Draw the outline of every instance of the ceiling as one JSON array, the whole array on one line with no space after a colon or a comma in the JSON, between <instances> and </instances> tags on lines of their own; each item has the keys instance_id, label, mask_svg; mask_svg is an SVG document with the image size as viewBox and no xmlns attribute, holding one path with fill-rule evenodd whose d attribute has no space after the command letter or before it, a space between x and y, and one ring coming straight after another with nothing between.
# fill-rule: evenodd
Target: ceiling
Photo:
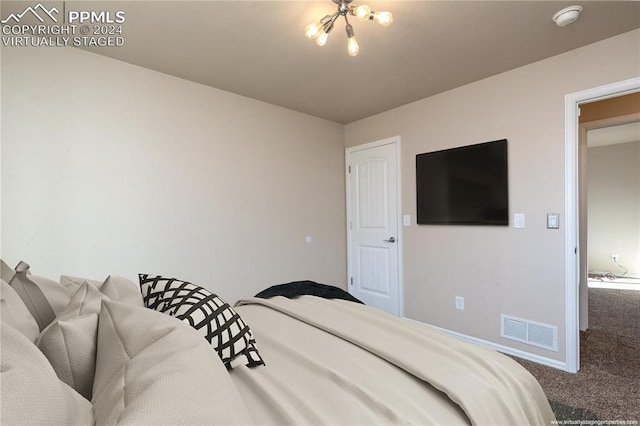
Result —
<instances>
[{"instance_id":1,"label":"ceiling","mask_svg":"<svg viewBox=\"0 0 640 426\"><path fill-rule=\"evenodd\" d=\"M637 142L640 142L640 122L634 122L625 124L595 129L588 130L588 147L596 147L617 144Z\"/></svg>"},{"instance_id":2,"label":"ceiling","mask_svg":"<svg viewBox=\"0 0 640 426\"><path fill-rule=\"evenodd\" d=\"M123 28L124 47L94 48L95 53L339 123L346 124L432 95L635 29L640 27L640 1L581 1L584 10L578 22L563 28L557 27L551 19L555 12L577 2L555 1L382 1L354 0L353 5L369 4L373 10L390 10L394 16L394 23L388 27L351 18L361 52L356 58L347 56L344 24L337 24L323 49L303 36L305 25L335 11L336 6L330 1L105 1L65 2L66 9L125 11L126 19Z\"/></svg>"}]
</instances>

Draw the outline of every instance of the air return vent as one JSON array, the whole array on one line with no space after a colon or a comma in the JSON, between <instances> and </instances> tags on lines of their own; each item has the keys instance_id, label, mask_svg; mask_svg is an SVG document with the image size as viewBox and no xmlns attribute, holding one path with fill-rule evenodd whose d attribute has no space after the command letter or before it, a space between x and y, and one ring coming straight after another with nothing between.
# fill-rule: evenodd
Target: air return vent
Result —
<instances>
[{"instance_id":1,"label":"air return vent","mask_svg":"<svg viewBox=\"0 0 640 426\"><path fill-rule=\"evenodd\" d=\"M510 339L521 342L553 351L557 351L557 327L531 321L505 315L501 315L501 336Z\"/></svg>"}]
</instances>

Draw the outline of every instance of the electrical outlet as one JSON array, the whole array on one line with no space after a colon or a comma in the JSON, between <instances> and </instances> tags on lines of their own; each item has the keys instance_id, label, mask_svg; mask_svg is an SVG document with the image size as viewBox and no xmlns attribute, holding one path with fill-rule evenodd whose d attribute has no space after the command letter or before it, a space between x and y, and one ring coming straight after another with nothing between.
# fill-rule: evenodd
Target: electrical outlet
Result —
<instances>
[{"instance_id":1,"label":"electrical outlet","mask_svg":"<svg viewBox=\"0 0 640 426\"><path fill-rule=\"evenodd\" d=\"M464 310L464 297L458 296L457 295L455 299L456 309L460 310Z\"/></svg>"},{"instance_id":2,"label":"electrical outlet","mask_svg":"<svg viewBox=\"0 0 640 426\"><path fill-rule=\"evenodd\" d=\"M615 253L613 254L611 254L611 260L616 263L618 263L619 258L619 254Z\"/></svg>"}]
</instances>

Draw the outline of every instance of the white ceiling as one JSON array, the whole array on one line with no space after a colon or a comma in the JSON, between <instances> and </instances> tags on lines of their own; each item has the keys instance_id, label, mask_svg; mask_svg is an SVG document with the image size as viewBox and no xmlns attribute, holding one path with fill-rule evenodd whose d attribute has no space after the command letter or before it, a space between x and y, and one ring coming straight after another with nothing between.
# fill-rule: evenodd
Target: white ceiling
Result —
<instances>
[{"instance_id":1,"label":"white ceiling","mask_svg":"<svg viewBox=\"0 0 640 426\"><path fill-rule=\"evenodd\" d=\"M123 25L125 43L123 47L93 49L97 53L165 73L344 124L619 34L640 28L640 1L579 1L585 10L577 22L564 28L558 28L551 19L555 12L577 2L555 1L384 1L354 0L354 4L368 4L375 10L388 10L394 13L394 23L389 27L351 19L360 47L360 54L354 58L347 56L344 24L337 24L323 49L303 36L304 26L334 11L336 6L330 1L111 1L65 2L66 9L126 11L126 21Z\"/></svg>"},{"instance_id":2,"label":"white ceiling","mask_svg":"<svg viewBox=\"0 0 640 426\"><path fill-rule=\"evenodd\" d=\"M593 147L634 142L640 142L640 122L634 122L625 124L596 129L589 130L588 133L587 143L589 147Z\"/></svg>"}]
</instances>

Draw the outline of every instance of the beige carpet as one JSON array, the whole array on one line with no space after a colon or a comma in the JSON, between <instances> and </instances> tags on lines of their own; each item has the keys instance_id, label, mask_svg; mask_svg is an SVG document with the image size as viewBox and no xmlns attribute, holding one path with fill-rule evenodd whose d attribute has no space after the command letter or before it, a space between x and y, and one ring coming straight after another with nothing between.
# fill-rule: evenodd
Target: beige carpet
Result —
<instances>
[{"instance_id":1,"label":"beige carpet","mask_svg":"<svg viewBox=\"0 0 640 426\"><path fill-rule=\"evenodd\" d=\"M585 408L593 412L600 420L633 421L640 423L640 291L593 289L589 290L589 329L585 332L581 332L581 369L576 375L520 359L516 359L536 377L541 384L548 398L570 406Z\"/></svg>"}]
</instances>

